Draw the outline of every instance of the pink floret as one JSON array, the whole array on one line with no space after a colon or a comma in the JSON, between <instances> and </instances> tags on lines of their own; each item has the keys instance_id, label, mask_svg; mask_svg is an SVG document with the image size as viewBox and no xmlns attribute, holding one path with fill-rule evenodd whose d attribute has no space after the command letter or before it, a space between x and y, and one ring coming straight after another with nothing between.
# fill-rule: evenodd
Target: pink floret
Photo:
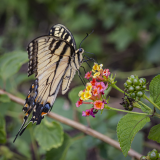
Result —
<instances>
[{"instance_id":1,"label":"pink floret","mask_svg":"<svg viewBox=\"0 0 160 160\"><path fill-rule=\"evenodd\" d=\"M78 107L83 104L83 100L79 99L79 101L77 101L76 106L77 107Z\"/></svg>"}]
</instances>

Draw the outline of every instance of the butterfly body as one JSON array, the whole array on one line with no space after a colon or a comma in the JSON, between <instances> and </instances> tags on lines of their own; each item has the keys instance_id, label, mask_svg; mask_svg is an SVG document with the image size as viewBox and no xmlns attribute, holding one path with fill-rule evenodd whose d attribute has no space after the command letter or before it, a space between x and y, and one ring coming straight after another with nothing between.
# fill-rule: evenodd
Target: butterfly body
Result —
<instances>
[{"instance_id":1,"label":"butterfly body","mask_svg":"<svg viewBox=\"0 0 160 160\"><path fill-rule=\"evenodd\" d=\"M65 94L68 90L71 82L75 74L79 69L82 63L83 59L82 53L85 51L81 48L76 50L76 44L73 36L69 30L65 26L58 24L53 26L50 30L49 35L41 36L35 39L30 42L27 48L29 61L28 64L28 76L35 74L36 80L32 84L30 88L24 105L23 110L26 114L25 113L24 121L21 127L14 140L15 141L18 135L23 133L27 126L30 122L40 124L45 115L50 111L55 101L57 95L61 85L62 87L62 94ZM24 127L25 124L28 118L32 112L32 116L28 124Z\"/></svg>"}]
</instances>

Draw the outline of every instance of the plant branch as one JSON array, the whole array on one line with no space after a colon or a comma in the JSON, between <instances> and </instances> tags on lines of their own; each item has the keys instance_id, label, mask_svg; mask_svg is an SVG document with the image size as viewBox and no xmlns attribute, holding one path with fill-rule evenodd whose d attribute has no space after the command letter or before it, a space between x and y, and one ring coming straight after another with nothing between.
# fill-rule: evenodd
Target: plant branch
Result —
<instances>
[{"instance_id":1,"label":"plant branch","mask_svg":"<svg viewBox=\"0 0 160 160\"><path fill-rule=\"evenodd\" d=\"M140 101L137 102L140 103L142 106L143 104L143 107L151 112L152 112L152 109L142 102Z\"/></svg>"},{"instance_id":2,"label":"plant branch","mask_svg":"<svg viewBox=\"0 0 160 160\"><path fill-rule=\"evenodd\" d=\"M156 107L160 110L160 108L153 102L145 95L143 97L146 99ZM138 101L137 105L138 103L142 103L140 104L142 105L148 110L152 111L152 109L143 103L144 102ZM112 87L121 92L124 93L124 91L119 88L116 84L113 84ZM126 92L125 95L129 96ZM136 108L142 108L140 107L136 106L138 107Z\"/></svg>"},{"instance_id":3,"label":"plant branch","mask_svg":"<svg viewBox=\"0 0 160 160\"><path fill-rule=\"evenodd\" d=\"M111 86L117 90L123 93L125 92L119 88L116 84L112 84ZM127 95L126 92L125 94Z\"/></svg>"},{"instance_id":4,"label":"plant branch","mask_svg":"<svg viewBox=\"0 0 160 160\"><path fill-rule=\"evenodd\" d=\"M107 143L116 148L119 150L121 150L120 145L118 142L105 135L98 132L79 123L64 117L56 114L52 112L51 112L47 114L47 116L60 122L70 126L79 130L89 135L99 139L106 143ZM0 95L3 94L7 94L11 100L22 105L24 104L24 100L22 100L22 99L15 96L2 90L0 90ZM128 153L129 156L134 157L139 160L142 155L132 149L130 149Z\"/></svg>"},{"instance_id":5,"label":"plant branch","mask_svg":"<svg viewBox=\"0 0 160 160\"><path fill-rule=\"evenodd\" d=\"M130 111L120 109L111 107L107 105L105 105L105 108L109 110L113 110L123 112L132 113L130 114L134 114L147 115L151 115L147 113L142 113Z\"/></svg>"},{"instance_id":6,"label":"plant branch","mask_svg":"<svg viewBox=\"0 0 160 160\"><path fill-rule=\"evenodd\" d=\"M160 110L160 107L151 100L144 94L144 96L143 97L148 100L152 105L153 103L153 106Z\"/></svg>"}]
</instances>

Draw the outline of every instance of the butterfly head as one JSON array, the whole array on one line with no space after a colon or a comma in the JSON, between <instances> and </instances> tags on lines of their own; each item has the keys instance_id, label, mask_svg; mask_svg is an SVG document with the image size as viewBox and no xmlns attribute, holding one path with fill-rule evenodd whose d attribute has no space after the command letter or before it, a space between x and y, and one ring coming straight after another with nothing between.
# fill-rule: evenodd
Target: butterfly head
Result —
<instances>
[{"instance_id":1,"label":"butterfly head","mask_svg":"<svg viewBox=\"0 0 160 160\"><path fill-rule=\"evenodd\" d=\"M80 48L76 50L76 53L79 54L83 54L84 53L84 49L82 48Z\"/></svg>"}]
</instances>

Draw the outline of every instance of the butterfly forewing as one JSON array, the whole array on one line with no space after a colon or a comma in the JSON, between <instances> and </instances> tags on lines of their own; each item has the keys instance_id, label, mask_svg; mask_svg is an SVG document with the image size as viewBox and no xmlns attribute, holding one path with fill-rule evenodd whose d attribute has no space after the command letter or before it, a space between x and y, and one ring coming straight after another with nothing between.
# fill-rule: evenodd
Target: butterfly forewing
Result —
<instances>
[{"instance_id":1,"label":"butterfly forewing","mask_svg":"<svg viewBox=\"0 0 160 160\"><path fill-rule=\"evenodd\" d=\"M72 34L69 30L69 29L65 27L65 26L61 24L56 24L58 25L54 25L50 30L49 35L52 35L63 39L71 44L74 48L76 51L76 44L74 38Z\"/></svg>"}]
</instances>

